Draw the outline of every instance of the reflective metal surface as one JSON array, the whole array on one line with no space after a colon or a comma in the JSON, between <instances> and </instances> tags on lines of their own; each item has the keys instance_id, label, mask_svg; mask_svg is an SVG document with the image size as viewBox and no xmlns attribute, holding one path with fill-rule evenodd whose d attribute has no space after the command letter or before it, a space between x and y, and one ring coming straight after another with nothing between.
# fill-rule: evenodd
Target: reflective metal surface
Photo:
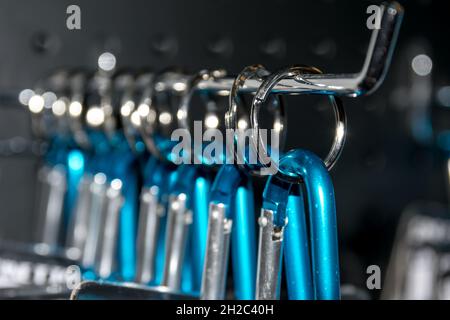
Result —
<instances>
[{"instance_id":1,"label":"reflective metal surface","mask_svg":"<svg viewBox=\"0 0 450 320\"><path fill-rule=\"evenodd\" d=\"M192 212L186 208L186 194L183 193L176 196L172 196L169 200L169 204L167 216L166 242L165 261L163 277L161 285L175 291L179 290L181 285L181 276L182 266L186 249L189 226L192 222Z\"/></svg>"},{"instance_id":2,"label":"reflective metal surface","mask_svg":"<svg viewBox=\"0 0 450 320\"><path fill-rule=\"evenodd\" d=\"M137 255L137 263L136 282L146 284L154 280L155 274L155 263L157 244L161 220L161 216L165 214L164 209L158 201L159 188L156 185L142 190L141 195L139 225L138 224Z\"/></svg>"},{"instance_id":3,"label":"reflective metal surface","mask_svg":"<svg viewBox=\"0 0 450 320\"><path fill-rule=\"evenodd\" d=\"M227 273L228 253L232 221L225 218L225 205L221 203L211 203L209 209L208 234L208 240L206 250L201 292L201 298L206 300L219 299L224 299L225 289L225 282Z\"/></svg>"},{"instance_id":4,"label":"reflective metal surface","mask_svg":"<svg viewBox=\"0 0 450 320\"><path fill-rule=\"evenodd\" d=\"M110 184L106 192L106 202L101 214L100 222L99 239L98 248L96 252L95 265L96 274L100 277L106 279L111 276L117 267L117 255L116 250L118 243L119 225L121 209L124 203L124 198L122 192L122 182L116 178Z\"/></svg>"},{"instance_id":5,"label":"reflective metal surface","mask_svg":"<svg viewBox=\"0 0 450 320\"><path fill-rule=\"evenodd\" d=\"M281 273L282 253L284 226L277 226L274 222L273 212L270 210L262 209L260 218L258 220L260 231L258 251L259 253L257 267L256 290L256 294L255 298L258 300L270 300L279 299L281 282Z\"/></svg>"},{"instance_id":6,"label":"reflective metal surface","mask_svg":"<svg viewBox=\"0 0 450 320\"><path fill-rule=\"evenodd\" d=\"M46 167L41 168L38 174L40 182L42 186L40 198L41 202L40 206L40 225L37 230L38 230L37 241L49 246L53 246L54 247L59 245L60 232L62 231L63 207L65 194L67 186L66 179L66 171L63 166L55 166L50 168Z\"/></svg>"}]
</instances>

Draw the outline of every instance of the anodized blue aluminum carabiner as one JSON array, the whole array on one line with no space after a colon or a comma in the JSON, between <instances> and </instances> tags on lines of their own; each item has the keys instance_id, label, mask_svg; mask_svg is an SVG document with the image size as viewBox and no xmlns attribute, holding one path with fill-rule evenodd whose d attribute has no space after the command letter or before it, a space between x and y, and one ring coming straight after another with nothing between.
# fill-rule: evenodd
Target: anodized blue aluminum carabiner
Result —
<instances>
[{"instance_id":1,"label":"anodized blue aluminum carabiner","mask_svg":"<svg viewBox=\"0 0 450 320\"><path fill-rule=\"evenodd\" d=\"M249 177L234 165L222 165L213 183L209 205L208 238L207 242L201 293L201 299L223 299L225 295L225 289L230 242L231 238L235 298L242 299L254 299L256 266L256 243L253 198L253 190Z\"/></svg>"},{"instance_id":2,"label":"anodized blue aluminum carabiner","mask_svg":"<svg viewBox=\"0 0 450 320\"><path fill-rule=\"evenodd\" d=\"M204 261L207 239L209 195L214 173L206 167L216 164L202 155L202 148L197 148L195 142L191 147L193 152L182 153L182 158L192 156L196 165L184 164L179 167L179 173L169 200L166 237L166 258L164 270L163 285L173 290L180 290L180 279L183 278L183 284L189 277L191 281L191 293L197 295L201 288ZM201 71L190 79L179 104L177 114L179 128L190 130L189 122L187 119L190 102L198 82L207 78L212 78L222 75L224 72L217 72ZM157 147L169 161L178 162L180 156L173 148L177 143L173 141L168 142L162 141ZM190 254L184 255L188 247ZM158 139L153 140L158 144ZM203 98L208 99L207 94ZM182 290L187 292L186 287Z\"/></svg>"},{"instance_id":3,"label":"anodized blue aluminum carabiner","mask_svg":"<svg viewBox=\"0 0 450 320\"><path fill-rule=\"evenodd\" d=\"M80 182L80 189L78 194L77 203L74 209L72 224L72 234L69 240L69 245L80 251L80 263L84 271L83 278L88 279L94 279L98 278L95 268L97 247L100 230L99 220L103 209L104 195L106 191L106 175L110 173L112 164L110 156L111 148L106 138L102 133L93 130L87 129L86 134L89 140L90 149L86 152L84 177ZM82 239L76 239L80 228L84 229ZM82 190L83 186L84 183L84 191ZM99 178L96 181L95 177Z\"/></svg>"},{"instance_id":4,"label":"anodized blue aluminum carabiner","mask_svg":"<svg viewBox=\"0 0 450 320\"><path fill-rule=\"evenodd\" d=\"M212 179L211 174L201 166L191 165L181 165L177 167L172 163L175 157L171 152L175 143L161 137L155 136L153 141L160 153L162 160L155 160L162 166L171 168L172 176L161 176L160 183L162 178L172 180L168 185L164 200L167 204L165 223L163 234L164 238L164 259L162 276L161 280L156 283L175 292L182 292L192 294L196 294L200 289L204 255L206 244L207 222L207 212L209 197L209 191ZM159 246L162 241L157 241Z\"/></svg>"},{"instance_id":5,"label":"anodized blue aluminum carabiner","mask_svg":"<svg viewBox=\"0 0 450 320\"><path fill-rule=\"evenodd\" d=\"M118 135L112 145L100 132L91 133L91 139L96 138L99 143L89 162L89 172L94 175L94 179L89 184L88 208L87 237L82 258L82 264L86 271L84 275L87 279L99 279L130 281L134 280L136 269L136 247L138 186L139 165L138 160L132 152L124 138Z\"/></svg>"},{"instance_id":6,"label":"anodized blue aluminum carabiner","mask_svg":"<svg viewBox=\"0 0 450 320\"><path fill-rule=\"evenodd\" d=\"M260 227L260 236L258 262L256 298L261 299L274 299L279 297L280 278L283 252L283 241L285 245L284 251L289 299L340 299L339 267L335 202L333 186L327 170L322 160L311 152L297 149L289 152L280 159L279 169L283 174L278 173L269 179L264 190L264 202L259 221ZM286 176L297 177L302 177L305 190L305 195L301 190L298 194L291 195L292 183L285 180ZM303 217L305 206L309 216L309 244L306 236L307 232L306 221ZM311 262L309 266L309 253Z\"/></svg>"},{"instance_id":7,"label":"anodized blue aluminum carabiner","mask_svg":"<svg viewBox=\"0 0 450 320\"><path fill-rule=\"evenodd\" d=\"M196 294L200 291L203 271L204 259L206 250L207 238L208 214L208 206L210 198L211 187L213 179L212 177L212 173L206 170L201 169L201 167L197 167L197 169L192 196L193 198L193 220L190 237L191 238L189 251L191 256L193 290Z\"/></svg>"}]
</instances>

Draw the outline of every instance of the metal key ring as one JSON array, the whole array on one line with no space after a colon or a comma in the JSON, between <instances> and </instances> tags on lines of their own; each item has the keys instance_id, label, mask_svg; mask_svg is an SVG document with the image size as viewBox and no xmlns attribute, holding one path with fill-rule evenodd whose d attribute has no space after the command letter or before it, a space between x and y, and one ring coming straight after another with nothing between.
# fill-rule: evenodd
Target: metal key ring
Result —
<instances>
[{"instance_id":1,"label":"metal key ring","mask_svg":"<svg viewBox=\"0 0 450 320\"><path fill-rule=\"evenodd\" d=\"M177 116L179 127L190 131L191 129L188 120L189 108L191 100L196 90L198 85L201 81L216 80L222 78L226 76L226 71L222 69L217 69L215 70L202 70L193 76L188 82L186 88L183 93L179 107L177 111ZM214 164L217 162L213 160L212 163L205 162L201 155L195 154L197 150L193 149L194 162L195 164L199 163L206 164Z\"/></svg>"},{"instance_id":2,"label":"metal key ring","mask_svg":"<svg viewBox=\"0 0 450 320\"><path fill-rule=\"evenodd\" d=\"M131 149L136 153L140 153L146 148L140 133L141 118L138 112L138 107L137 102L141 97L138 98L151 84L153 80L154 74L148 71L144 72L144 73L137 75L134 80L133 87L123 93L121 100L120 117L122 122L123 130L125 136ZM143 144L144 148L141 148L141 144Z\"/></svg>"},{"instance_id":3,"label":"metal key ring","mask_svg":"<svg viewBox=\"0 0 450 320\"><path fill-rule=\"evenodd\" d=\"M85 118L87 107L88 84L93 76L87 72L82 70L78 70L71 75L69 87L69 99L67 107L67 114L69 125L69 127L76 144L81 148L85 150L93 150L92 142L89 139L88 133L86 129Z\"/></svg>"},{"instance_id":4,"label":"metal key ring","mask_svg":"<svg viewBox=\"0 0 450 320\"><path fill-rule=\"evenodd\" d=\"M245 82L250 79L256 79L263 83L264 79L270 75L270 72L263 66L259 64L256 64L245 67L234 80L229 96L229 108L225 116L226 129L230 130L234 130L234 145L226 145L229 149L230 154L234 154L236 160L240 168L254 175L260 175L259 168L254 164L247 163L246 159L240 159L241 155L239 153L238 138L238 134L237 130L246 128L240 128L238 117L238 107L240 102L238 98L238 92L245 86ZM275 115L274 124L277 123L280 129L280 146L284 145L285 137L285 112L283 100L279 98L279 106Z\"/></svg>"},{"instance_id":5,"label":"metal key ring","mask_svg":"<svg viewBox=\"0 0 450 320\"><path fill-rule=\"evenodd\" d=\"M302 74L321 73L321 71L313 67L301 66L292 66L274 73L267 77L258 89L252 103L251 114L250 118L252 127L254 133L250 138L250 139L254 149L259 151L257 156L260 157L262 151L266 157L267 155L267 151L261 138L258 134L259 128L259 123L258 121L260 108L265 102L274 86L283 79L292 78L299 79L300 84L302 81ZM333 107L335 117L336 125L334 140L331 148L324 162L327 169L331 170L342 152L346 136L346 114L342 103L340 99L332 95L328 95L329 100ZM301 181L301 177L290 173L285 172L275 164L283 177L290 181ZM319 92L314 92L317 94L322 94Z\"/></svg>"},{"instance_id":6,"label":"metal key ring","mask_svg":"<svg viewBox=\"0 0 450 320\"><path fill-rule=\"evenodd\" d=\"M174 68L168 68L170 69L165 69L155 74L149 84L149 85L144 91L140 100L139 106L137 108L137 114L140 118L138 127L141 137L150 153L161 161L168 163L172 163L170 157L167 153L167 150L162 150L156 138L157 132L157 126L156 122L157 114L157 109L155 105L156 95L159 93L165 92L171 94L180 93L172 87L164 87L158 90L157 86L164 83L166 77L176 74L183 74L182 71ZM180 90L184 92L184 89Z\"/></svg>"},{"instance_id":7,"label":"metal key ring","mask_svg":"<svg viewBox=\"0 0 450 320\"><path fill-rule=\"evenodd\" d=\"M126 95L133 91L135 79L135 73L131 70L123 70L116 73L111 79L109 92L105 93L109 96L105 98L106 102L101 104L104 111L105 118L102 129L112 144L116 142L117 135L123 128L122 116L121 109L123 96L119 98L115 95Z\"/></svg>"}]
</instances>

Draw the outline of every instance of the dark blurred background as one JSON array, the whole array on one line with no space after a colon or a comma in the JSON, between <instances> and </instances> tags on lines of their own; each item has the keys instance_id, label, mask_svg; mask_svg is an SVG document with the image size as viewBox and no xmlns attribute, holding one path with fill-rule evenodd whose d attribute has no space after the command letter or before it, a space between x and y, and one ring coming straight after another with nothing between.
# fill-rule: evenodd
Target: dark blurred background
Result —
<instances>
[{"instance_id":1,"label":"dark blurred background","mask_svg":"<svg viewBox=\"0 0 450 320\"><path fill-rule=\"evenodd\" d=\"M192 72L205 68L223 67L231 74L236 74L247 65L261 63L272 71L291 64L303 64L315 66L327 73L357 73L363 64L371 31L366 28L367 6L380 1L335 1L331 0L287 1L246 1L104 0L88 1L42 0L38 1L0 0L0 239L28 242L32 238L36 174L39 162L39 148L31 134L29 112L16 98L23 88L33 88L37 81L59 67L95 69L99 54L107 50L115 54L118 67L161 69L172 66L181 66ZM384 270L388 260L398 220L407 204L420 200L447 203L446 161L443 144L439 145L438 133L450 127L444 116L450 112L450 59L449 30L450 7L447 1L416 0L400 2L405 6L405 16L392 64L385 82L371 97L345 98L344 103L348 114L349 132L345 151L332 173L336 194L343 282L365 287L367 265L376 264ZM331 144L333 119L324 97L288 97L288 146L308 148L324 156ZM71 4L80 5L82 29L71 31L66 28L66 7Z\"/></svg>"}]
</instances>

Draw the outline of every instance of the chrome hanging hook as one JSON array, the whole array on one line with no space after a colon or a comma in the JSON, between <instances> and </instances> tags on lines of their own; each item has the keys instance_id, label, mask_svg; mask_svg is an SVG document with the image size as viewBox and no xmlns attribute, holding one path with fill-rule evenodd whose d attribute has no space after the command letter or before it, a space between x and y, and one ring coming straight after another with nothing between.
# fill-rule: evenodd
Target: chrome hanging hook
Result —
<instances>
[{"instance_id":1,"label":"chrome hanging hook","mask_svg":"<svg viewBox=\"0 0 450 320\"><path fill-rule=\"evenodd\" d=\"M300 93L321 94L330 94L338 96L356 97L370 94L377 90L380 85L383 81L389 67L396 43L404 12L403 8L397 1L387 1L380 6L381 21L380 28L373 30L363 66L360 72L355 74L304 74L301 79L293 78L284 79L271 89L273 93L288 94ZM198 85L198 90L215 91L230 90L234 82L234 78L223 78L217 81L211 80L201 81ZM256 92L260 85L257 80L250 80L239 90L242 92ZM180 77L169 82L166 82L165 86L170 87L177 83L184 83L188 78L184 77Z\"/></svg>"}]
</instances>

